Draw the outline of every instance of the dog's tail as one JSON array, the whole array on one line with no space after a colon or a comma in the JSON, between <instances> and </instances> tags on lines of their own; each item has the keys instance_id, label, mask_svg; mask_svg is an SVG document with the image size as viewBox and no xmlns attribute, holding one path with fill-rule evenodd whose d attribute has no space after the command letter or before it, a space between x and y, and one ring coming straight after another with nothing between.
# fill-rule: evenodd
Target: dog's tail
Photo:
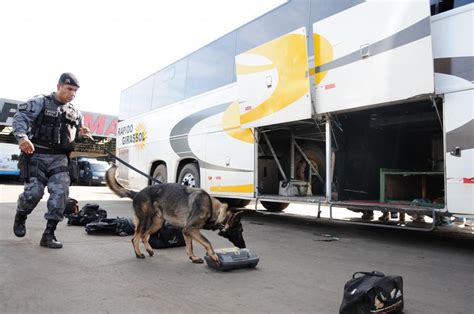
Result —
<instances>
[{"instance_id":1,"label":"dog's tail","mask_svg":"<svg viewBox=\"0 0 474 314\"><path fill-rule=\"evenodd\" d=\"M124 187L117 181L116 176L117 167L116 165L112 165L107 171L105 176L108 187L117 195L120 197L128 197L132 199L136 196L137 192L127 189Z\"/></svg>"}]
</instances>

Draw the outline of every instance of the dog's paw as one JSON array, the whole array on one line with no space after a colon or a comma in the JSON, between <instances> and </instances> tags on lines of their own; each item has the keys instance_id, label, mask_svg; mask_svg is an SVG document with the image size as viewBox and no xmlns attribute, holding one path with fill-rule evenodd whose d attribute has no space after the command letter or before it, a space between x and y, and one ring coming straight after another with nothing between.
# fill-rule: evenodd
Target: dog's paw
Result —
<instances>
[{"instance_id":1,"label":"dog's paw","mask_svg":"<svg viewBox=\"0 0 474 314\"><path fill-rule=\"evenodd\" d=\"M211 258L215 265L220 265L220 260L218 256L216 255L218 254L215 254L211 256Z\"/></svg>"},{"instance_id":2,"label":"dog's paw","mask_svg":"<svg viewBox=\"0 0 474 314\"><path fill-rule=\"evenodd\" d=\"M194 263L198 264L202 264L204 262L203 259L196 257L192 258L194 257L190 257L191 261Z\"/></svg>"},{"instance_id":3,"label":"dog's paw","mask_svg":"<svg viewBox=\"0 0 474 314\"><path fill-rule=\"evenodd\" d=\"M147 252L151 258L154 254L154 251L152 250L147 250Z\"/></svg>"},{"instance_id":4,"label":"dog's paw","mask_svg":"<svg viewBox=\"0 0 474 314\"><path fill-rule=\"evenodd\" d=\"M145 255L141 253L142 254L136 254L136 257L142 259L146 258L145 257Z\"/></svg>"}]
</instances>

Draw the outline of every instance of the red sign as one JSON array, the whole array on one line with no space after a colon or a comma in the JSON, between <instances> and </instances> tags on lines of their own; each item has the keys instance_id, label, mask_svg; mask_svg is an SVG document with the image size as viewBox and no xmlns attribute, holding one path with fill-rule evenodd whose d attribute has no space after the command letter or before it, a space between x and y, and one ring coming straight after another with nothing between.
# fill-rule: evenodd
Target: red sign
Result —
<instances>
[{"instance_id":1,"label":"red sign","mask_svg":"<svg viewBox=\"0 0 474 314\"><path fill-rule=\"evenodd\" d=\"M117 122L117 117L103 114L82 111L83 117L83 125L91 130L92 135L94 136L111 137L115 138L116 134Z\"/></svg>"}]
</instances>

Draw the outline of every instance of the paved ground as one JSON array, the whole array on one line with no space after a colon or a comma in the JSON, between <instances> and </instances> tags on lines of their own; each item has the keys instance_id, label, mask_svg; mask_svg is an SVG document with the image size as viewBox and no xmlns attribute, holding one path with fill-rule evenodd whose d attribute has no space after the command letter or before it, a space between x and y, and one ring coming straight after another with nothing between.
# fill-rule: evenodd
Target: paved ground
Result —
<instances>
[{"instance_id":1,"label":"paved ground","mask_svg":"<svg viewBox=\"0 0 474 314\"><path fill-rule=\"evenodd\" d=\"M204 312L285 313L295 312L314 313L337 313L341 302L343 286L355 271L379 270L388 274L402 275L404 280L406 313L474 313L474 236L465 233L437 232L430 233L349 225L311 218L253 213L243 218L244 236L249 247L260 256L260 262L256 269L246 269L223 273L212 270L205 265L195 265L188 261L183 248L159 250L153 258L135 259L129 237L87 235L82 227L68 226L63 222L58 226L57 236L65 244L62 250L45 249L38 245L45 223L43 216L47 204L43 201L27 220L27 236L21 239L15 237L11 232L16 198L22 186L0 184L0 313L99 313ZM70 194L82 203L97 202L108 211L109 216L131 216L131 201L117 199L106 187L73 187ZM230 243L211 232L204 232L216 248L229 247ZM327 242L323 234L335 235L339 240ZM202 256L205 252L195 244L196 252ZM297 212L300 205L294 205L289 211Z\"/></svg>"}]
</instances>

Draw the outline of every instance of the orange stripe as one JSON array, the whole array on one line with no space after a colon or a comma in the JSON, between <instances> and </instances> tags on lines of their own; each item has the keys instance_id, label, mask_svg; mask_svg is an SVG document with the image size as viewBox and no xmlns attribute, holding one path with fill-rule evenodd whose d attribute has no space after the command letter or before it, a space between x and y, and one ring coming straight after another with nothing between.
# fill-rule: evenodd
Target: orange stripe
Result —
<instances>
[{"instance_id":1,"label":"orange stripe","mask_svg":"<svg viewBox=\"0 0 474 314\"><path fill-rule=\"evenodd\" d=\"M211 186L210 189L211 192L220 192L239 193L253 193L254 191L254 185L252 184L246 184L248 185L228 186Z\"/></svg>"}]
</instances>

